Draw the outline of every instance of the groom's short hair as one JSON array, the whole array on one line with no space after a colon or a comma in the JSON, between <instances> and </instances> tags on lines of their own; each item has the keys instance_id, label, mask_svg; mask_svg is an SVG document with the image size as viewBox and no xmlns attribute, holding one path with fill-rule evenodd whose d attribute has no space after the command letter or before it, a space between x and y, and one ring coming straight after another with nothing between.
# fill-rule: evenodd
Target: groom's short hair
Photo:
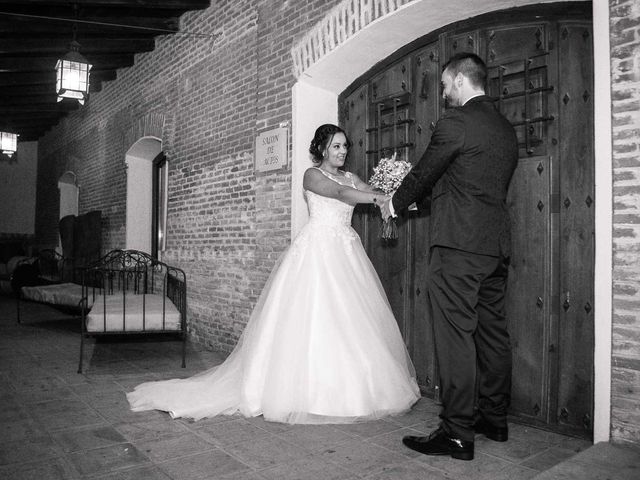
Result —
<instances>
[{"instance_id":1,"label":"groom's short hair","mask_svg":"<svg viewBox=\"0 0 640 480\"><path fill-rule=\"evenodd\" d=\"M454 78L460 73L470 80L472 85L483 89L486 87L487 71L486 63L476 54L467 52L461 52L453 56L447 61L443 67L443 71L448 70Z\"/></svg>"}]
</instances>

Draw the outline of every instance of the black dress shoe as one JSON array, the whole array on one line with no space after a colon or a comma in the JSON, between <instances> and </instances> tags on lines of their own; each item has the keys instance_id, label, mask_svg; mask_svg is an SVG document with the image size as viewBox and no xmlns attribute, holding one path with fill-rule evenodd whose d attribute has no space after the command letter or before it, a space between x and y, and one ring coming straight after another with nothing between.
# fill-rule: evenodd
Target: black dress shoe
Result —
<instances>
[{"instance_id":1,"label":"black dress shoe","mask_svg":"<svg viewBox=\"0 0 640 480\"><path fill-rule=\"evenodd\" d=\"M403 439L403 444L411 449L426 455L450 455L453 459L468 460L474 459L474 441L466 441L450 437L442 428L439 428L427 437L415 436L405 436Z\"/></svg>"},{"instance_id":2,"label":"black dress shoe","mask_svg":"<svg viewBox=\"0 0 640 480\"><path fill-rule=\"evenodd\" d=\"M498 442L506 442L508 439L508 428L495 426L483 419L478 419L474 425L475 432L484 435L491 440Z\"/></svg>"}]
</instances>

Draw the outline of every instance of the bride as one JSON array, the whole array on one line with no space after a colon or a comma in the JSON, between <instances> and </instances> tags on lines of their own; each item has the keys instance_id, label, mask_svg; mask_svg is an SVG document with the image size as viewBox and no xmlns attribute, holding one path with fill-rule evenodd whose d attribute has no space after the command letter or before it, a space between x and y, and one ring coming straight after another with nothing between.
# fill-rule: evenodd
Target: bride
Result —
<instances>
[{"instance_id":1,"label":"bride","mask_svg":"<svg viewBox=\"0 0 640 480\"><path fill-rule=\"evenodd\" d=\"M349 423L406 412L420 396L413 367L382 286L357 234L350 226L354 206L359 203L381 204L386 198L353 174L342 170L350 144L344 130L328 123L318 128L309 149L316 165L305 172L303 183L311 219L279 259L260 296L245 329L232 353L222 364L189 378L143 383L126 395L134 411L156 409L169 412L172 417L200 418L239 413L247 417L263 415L266 420L296 424Z\"/></svg>"}]
</instances>

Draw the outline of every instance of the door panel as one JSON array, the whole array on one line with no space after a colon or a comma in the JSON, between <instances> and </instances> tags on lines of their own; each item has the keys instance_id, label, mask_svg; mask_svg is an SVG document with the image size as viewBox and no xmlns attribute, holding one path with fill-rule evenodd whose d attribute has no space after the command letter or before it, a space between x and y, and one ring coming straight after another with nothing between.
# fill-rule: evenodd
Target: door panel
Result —
<instances>
[{"instance_id":1,"label":"door panel","mask_svg":"<svg viewBox=\"0 0 640 480\"><path fill-rule=\"evenodd\" d=\"M544 368L548 362L550 330L546 321L551 311L551 294L547 279L550 275L550 207L548 200L550 196L550 161L548 157L520 158L509 189L508 204L511 219L513 252L510 260L506 309L513 352L512 414L537 420L549 417L546 399L548 393L548 368Z\"/></svg>"},{"instance_id":2,"label":"door panel","mask_svg":"<svg viewBox=\"0 0 640 480\"><path fill-rule=\"evenodd\" d=\"M420 211L409 212L408 216L411 229L411 247L413 262L410 317L408 349L415 365L419 385L428 392L437 396L438 381L436 371L435 349L433 339L433 325L429 310L426 282L429 257L429 226L430 212L427 204L423 204ZM415 127L413 141L415 145L410 161L415 164L419 159L421 152L424 152L431 138L433 125L437 122L440 91L440 73L438 53L438 42L433 42L417 52L413 58L414 82L417 91L414 97L415 113Z\"/></svg>"},{"instance_id":3,"label":"door panel","mask_svg":"<svg viewBox=\"0 0 640 480\"><path fill-rule=\"evenodd\" d=\"M358 126L366 124L369 103L368 94L368 86L364 84L341 102L340 115L340 122L347 133L352 143L348 156L346 168L365 181L368 177L369 167L365 152L369 148L366 130ZM364 245L367 249L370 227L367 221L368 214L374 212L374 207L364 204L356 206L353 218L352 225L360 235Z\"/></svg>"},{"instance_id":4,"label":"door panel","mask_svg":"<svg viewBox=\"0 0 640 480\"><path fill-rule=\"evenodd\" d=\"M560 166L560 288L559 335L561 340L559 354L560 376L558 396L558 417L561 424L569 427L591 429L593 404L592 386L593 370L593 299L594 231L594 196L593 149L591 140L593 136L593 100L591 34L589 25L571 23L559 25L559 56L563 59L559 67L561 110L560 120L562 134Z\"/></svg>"}]
</instances>

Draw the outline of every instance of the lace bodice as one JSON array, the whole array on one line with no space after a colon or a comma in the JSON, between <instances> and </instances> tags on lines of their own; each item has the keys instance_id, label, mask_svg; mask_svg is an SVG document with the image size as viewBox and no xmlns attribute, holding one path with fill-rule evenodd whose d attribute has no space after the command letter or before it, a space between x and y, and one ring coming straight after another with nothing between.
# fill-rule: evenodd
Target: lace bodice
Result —
<instances>
[{"instance_id":1,"label":"lace bodice","mask_svg":"<svg viewBox=\"0 0 640 480\"><path fill-rule=\"evenodd\" d=\"M316 223L321 223L328 226L350 226L354 207L339 200L323 196L307 190L305 193L309 209L310 221ZM342 185L347 185L355 188L352 175L348 172L345 172L345 176L337 178L327 173L320 169L318 169L328 178Z\"/></svg>"},{"instance_id":2,"label":"lace bodice","mask_svg":"<svg viewBox=\"0 0 640 480\"><path fill-rule=\"evenodd\" d=\"M292 244L292 255L296 256L311 244L315 245L316 250L330 254L336 243L332 240L339 240L342 247L345 251L351 251L353 244L360 242L359 236L351 226L351 220L354 207L339 200L323 196L307 190L305 192L310 215L309 220ZM350 186L355 188L353 178L349 172L344 176L334 177L320 170L326 176L337 183Z\"/></svg>"}]
</instances>

